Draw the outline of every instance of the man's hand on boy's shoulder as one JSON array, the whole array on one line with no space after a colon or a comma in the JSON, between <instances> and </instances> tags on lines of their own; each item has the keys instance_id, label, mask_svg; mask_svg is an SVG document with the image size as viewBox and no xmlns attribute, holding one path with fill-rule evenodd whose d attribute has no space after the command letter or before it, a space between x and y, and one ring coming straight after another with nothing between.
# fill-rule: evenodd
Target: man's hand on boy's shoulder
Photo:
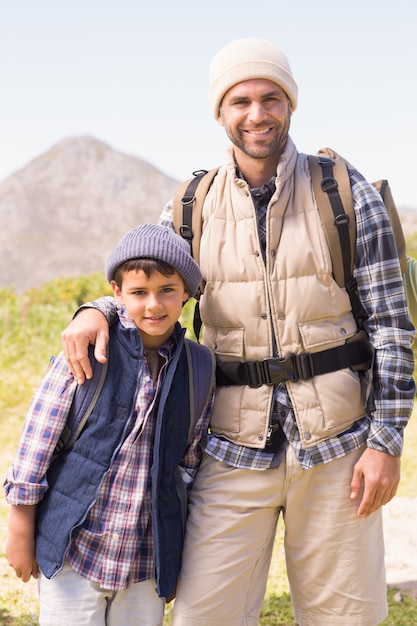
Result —
<instances>
[{"instance_id":1,"label":"man's hand on boy's shoulder","mask_svg":"<svg viewBox=\"0 0 417 626\"><path fill-rule=\"evenodd\" d=\"M106 318L100 310L93 308L86 308L81 310L62 333L61 337L63 351L70 370L79 384L83 384L85 380L92 378L92 368L88 356L88 348L89 344L95 345L94 355L98 362L102 363L106 362L106 349L109 338L109 326Z\"/></svg>"}]
</instances>

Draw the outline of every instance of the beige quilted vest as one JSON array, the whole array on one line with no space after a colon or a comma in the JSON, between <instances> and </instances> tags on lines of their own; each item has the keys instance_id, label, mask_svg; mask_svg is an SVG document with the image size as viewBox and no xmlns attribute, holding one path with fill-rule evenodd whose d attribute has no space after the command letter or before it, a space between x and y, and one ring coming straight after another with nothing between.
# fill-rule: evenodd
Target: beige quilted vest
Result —
<instances>
[{"instance_id":1,"label":"beige quilted vest","mask_svg":"<svg viewBox=\"0 0 417 626\"><path fill-rule=\"evenodd\" d=\"M203 214L204 224L201 242L200 263L206 286L201 301L201 316L204 324L203 341L223 360L243 361L273 356L273 333L276 337L279 357L294 352L316 352L340 345L356 333L356 324L351 312L349 297L333 280L330 256L312 192L306 157L297 153L290 138L277 170L277 189L268 207L266 266L260 250L255 211L247 184L236 177L231 152L229 164L221 168L205 201ZM345 430L364 413L359 376L348 368L306 381L287 383L304 447L310 447ZM271 408L273 387L264 385L256 389L245 386L218 387L216 394L215 410L211 423L212 432L247 447L264 447Z\"/></svg>"}]
</instances>

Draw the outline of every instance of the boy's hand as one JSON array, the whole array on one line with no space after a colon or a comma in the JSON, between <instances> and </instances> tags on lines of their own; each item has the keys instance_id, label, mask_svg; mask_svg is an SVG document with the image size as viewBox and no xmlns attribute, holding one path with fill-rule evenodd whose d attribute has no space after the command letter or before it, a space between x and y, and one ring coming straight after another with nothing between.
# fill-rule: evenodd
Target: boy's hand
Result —
<instances>
[{"instance_id":1,"label":"boy's hand","mask_svg":"<svg viewBox=\"0 0 417 626\"><path fill-rule=\"evenodd\" d=\"M6 545L6 557L10 566L15 570L16 576L24 582L28 582L32 576L36 579L38 578L39 572L38 566L35 557L35 542L34 538L23 537L17 538L9 534Z\"/></svg>"},{"instance_id":2,"label":"boy's hand","mask_svg":"<svg viewBox=\"0 0 417 626\"><path fill-rule=\"evenodd\" d=\"M23 506L12 505L9 520L9 531L6 546L6 557L10 566L14 569L17 577L21 578L23 582L28 582L32 576L38 579L39 569L35 557L35 539L34 524L35 506Z\"/></svg>"},{"instance_id":3,"label":"boy's hand","mask_svg":"<svg viewBox=\"0 0 417 626\"><path fill-rule=\"evenodd\" d=\"M83 384L86 378L89 379L92 377L92 370L88 355L88 348L89 344L95 345L95 357L98 362L102 363L106 362L106 349L109 337L109 328L108 323L105 317L99 310L92 308L87 308L80 311L63 332L61 336L64 355L67 361L70 370L79 384Z\"/></svg>"}]
</instances>

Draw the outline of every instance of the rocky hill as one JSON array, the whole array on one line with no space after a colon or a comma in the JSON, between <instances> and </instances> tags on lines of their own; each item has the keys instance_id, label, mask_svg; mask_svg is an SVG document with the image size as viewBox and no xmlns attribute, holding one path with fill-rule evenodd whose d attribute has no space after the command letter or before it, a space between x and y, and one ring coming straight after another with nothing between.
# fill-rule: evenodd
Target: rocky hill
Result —
<instances>
[{"instance_id":1,"label":"rocky hill","mask_svg":"<svg viewBox=\"0 0 417 626\"><path fill-rule=\"evenodd\" d=\"M91 137L76 137L63 140L0 184L0 287L12 286L19 292L59 276L75 276L103 270L105 258L111 249L126 232L140 223L156 222L163 207L178 187L178 182L168 177L140 158L124 154Z\"/></svg>"}]
</instances>

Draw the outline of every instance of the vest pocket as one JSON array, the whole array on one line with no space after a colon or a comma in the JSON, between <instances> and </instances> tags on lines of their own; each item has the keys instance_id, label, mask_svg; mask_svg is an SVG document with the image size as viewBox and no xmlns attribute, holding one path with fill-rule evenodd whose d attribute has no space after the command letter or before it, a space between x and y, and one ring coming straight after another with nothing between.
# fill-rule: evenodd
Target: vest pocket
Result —
<instances>
[{"instance_id":1,"label":"vest pocket","mask_svg":"<svg viewBox=\"0 0 417 626\"><path fill-rule=\"evenodd\" d=\"M244 352L244 328L215 328L206 324L204 327L204 344L213 350L219 356L236 358L242 360Z\"/></svg>"},{"instance_id":2,"label":"vest pocket","mask_svg":"<svg viewBox=\"0 0 417 626\"><path fill-rule=\"evenodd\" d=\"M363 417L366 413L363 398L359 374L348 367L331 373L316 376L310 381L289 383L294 408L303 446L307 448L317 445L322 440L336 436L351 426L353 422ZM349 339L357 334L357 326L353 317L350 313L340 317L313 321L301 324L299 326L303 349L307 352L314 353L345 344Z\"/></svg>"},{"instance_id":3,"label":"vest pocket","mask_svg":"<svg viewBox=\"0 0 417 626\"><path fill-rule=\"evenodd\" d=\"M303 348L306 352L310 352L314 353L344 344L346 340L354 336L357 332L357 326L353 317L350 313L340 317L335 318L316 320L299 324L299 330L301 337Z\"/></svg>"}]
</instances>

